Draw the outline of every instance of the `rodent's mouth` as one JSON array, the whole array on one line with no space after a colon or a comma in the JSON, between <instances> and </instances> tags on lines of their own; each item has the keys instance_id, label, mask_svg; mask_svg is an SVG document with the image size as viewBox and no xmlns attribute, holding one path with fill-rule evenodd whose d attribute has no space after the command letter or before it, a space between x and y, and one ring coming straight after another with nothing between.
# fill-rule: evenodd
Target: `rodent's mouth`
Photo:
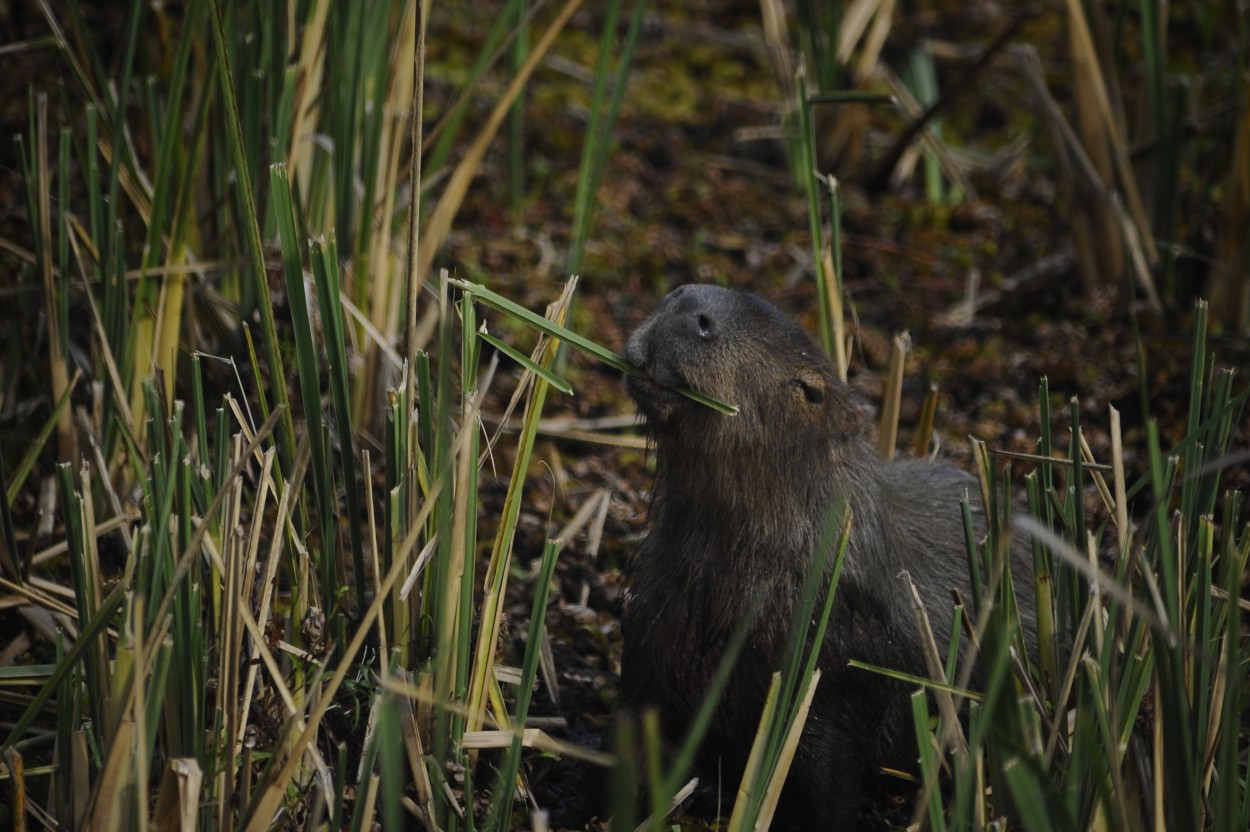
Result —
<instances>
[{"instance_id":1,"label":"rodent's mouth","mask_svg":"<svg viewBox=\"0 0 1250 832\"><path fill-rule=\"evenodd\" d=\"M657 426L669 423L688 401L679 390L692 387L683 370L662 337L657 336L656 321L654 316L636 330L626 344L625 357L646 376L629 375L626 379L626 390L652 425ZM662 319L660 325L661 335L664 328Z\"/></svg>"},{"instance_id":2,"label":"rodent's mouth","mask_svg":"<svg viewBox=\"0 0 1250 832\"><path fill-rule=\"evenodd\" d=\"M675 390L652 379L628 375L626 379L626 388L627 392L650 422L657 425L667 422L676 408L680 406L683 396Z\"/></svg>"},{"instance_id":3,"label":"rodent's mouth","mask_svg":"<svg viewBox=\"0 0 1250 832\"><path fill-rule=\"evenodd\" d=\"M651 399L678 395L674 389L688 386L687 382L680 372L664 359L663 351L659 356L654 353L647 337L648 331L644 328L630 338L626 350L626 358L647 376L643 377L629 375L627 379L627 392L641 405L644 399Z\"/></svg>"},{"instance_id":4,"label":"rodent's mouth","mask_svg":"<svg viewBox=\"0 0 1250 832\"><path fill-rule=\"evenodd\" d=\"M626 378L626 389L630 396L641 405L647 400L661 398L680 397L676 390L651 378L632 376Z\"/></svg>"}]
</instances>

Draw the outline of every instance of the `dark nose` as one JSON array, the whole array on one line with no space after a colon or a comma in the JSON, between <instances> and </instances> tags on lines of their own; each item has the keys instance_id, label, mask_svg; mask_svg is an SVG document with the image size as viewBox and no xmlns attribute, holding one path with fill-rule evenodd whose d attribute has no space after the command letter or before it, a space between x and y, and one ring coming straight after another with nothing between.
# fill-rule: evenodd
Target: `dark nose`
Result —
<instances>
[{"instance_id":1,"label":"dark nose","mask_svg":"<svg viewBox=\"0 0 1250 832\"><path fill-rule=\"evenodd\" d=\"M732 311L733 292L720 287L704 285L687 285L674 290L668 298L670 326L680 335L704 341L711 341L719 338L724 331Z\"/></svg>"}]
</instances>

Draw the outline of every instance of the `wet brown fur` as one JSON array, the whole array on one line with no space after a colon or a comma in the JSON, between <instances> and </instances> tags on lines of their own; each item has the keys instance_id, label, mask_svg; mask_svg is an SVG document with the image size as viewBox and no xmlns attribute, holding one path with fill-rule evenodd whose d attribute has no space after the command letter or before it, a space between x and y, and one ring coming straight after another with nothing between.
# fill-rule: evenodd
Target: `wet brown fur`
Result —
<instances>
[{"instance_id":1,"label":"wet brown fur","mask_svg":"<svg viewBox=\"0 0 1250 832\"><path fill-rule=\"evenodd\" d=\"M630 709L658 706L666 736L675 743L683 738L732 632L762 590L766 597L699 755L705 772L720 772L731 789L745 764L771 673L780 668L800 592L831 512L846 499L854 515L849 550L819 664L823 674L783 796L775 829L851 829L864 779L884 763L910 769L916 756L907 685L846 666L851 658L927 676L902 571L909 571L920 590L940 644L950 631L953 587L972 597L959 501L977 487L967 472L922 460L884 463L865 439L864 409L836 375L831 361L804 330L758 296L712 286L689 285L673 291L630 338L626 355L655 381L629 378L628 390L646 416L657 459L650 511L651 531L637 554L633 588L624 619L623 700ZM739 415L726 416L668 389L681 385L739 406ZM1025 590L1019 600L1023 621L1034 620L1032 596ZM1017 576L1029 568L1026 553L1017 545L1013 561Z\"/></svg>"}]
</instances>

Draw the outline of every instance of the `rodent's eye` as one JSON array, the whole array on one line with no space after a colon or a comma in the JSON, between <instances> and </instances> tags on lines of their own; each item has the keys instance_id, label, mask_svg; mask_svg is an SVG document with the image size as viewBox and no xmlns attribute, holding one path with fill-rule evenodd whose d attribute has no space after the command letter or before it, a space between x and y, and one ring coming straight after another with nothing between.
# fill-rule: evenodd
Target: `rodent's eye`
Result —
<instances>
[{"instance_id":1,"label":"rodent's eye","mask_svg":"<svg viewBox=\"0 0 1250 832\"><path fill-rule=\"evenodd\" d=\"M809 383L802 379L794 379L793 383L801 390L809 403L815 404L819 404L823 402L825 397L825 392L822 386Z\"/></svg>"}]
</instances>

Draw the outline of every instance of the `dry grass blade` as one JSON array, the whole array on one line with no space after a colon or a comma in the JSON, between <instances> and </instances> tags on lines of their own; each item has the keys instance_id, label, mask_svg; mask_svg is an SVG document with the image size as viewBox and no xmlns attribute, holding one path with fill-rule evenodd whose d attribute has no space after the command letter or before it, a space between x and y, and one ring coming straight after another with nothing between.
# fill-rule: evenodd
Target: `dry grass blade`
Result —
<instances>
[{"instance_id":1,"label":"dry grass blade","mask_svg":"<svg viewBox=\"0 0 1250 832\"><path fill-rule=\"evenodd\" d=\"M15 830L25 830L27 813L27 790L24 760L14 747L8 746L3 749L3 756L8 776L12 783L11 789L13 793L11 809Z\"/></svg>"},{"instance_id":2,"label":"dry grass blade","mask_svg":"<svg viewBox=\"0 0 1250 832\"><path fill-rule=\"evenodd\" d=\"M425 752L420 730L418 729L417 714L410 697L405 696L401 698L402 704L402 731L404 746L410 773L417 790L421 808L427 819L435 818L434 793L428 770L424 762ZM410 674L406 669L398 668L394 676L402 684L410 684Z\"/></svg>"},{"instance_id":3,"label":"dry grass blade","mask_svg":"<svg viewBox=\"0 0 1250 832\"><path fill-rule=\"evenodd\" d=\"M1179 635L1169 627L1166 620L1158 612L1138 599L1112 577L1091 563L1087 556L1072 548L1068 543L1031 517L1017 516L1012 519L1013 525L1021 531L1041 540L1048 549L1060 557L1066 564L1082 574L1101 591L1111 596L1124 605L1136 615L1147 621L1154 630L1173 642L1178 641Z\"/></svg>"},{"instance_id":4,"label":"dry grass blade","mask_svg":"<svg viewBox=\"0 0 1250 832\"><path fill-rule=\"evenodd\" d=\"M199 798L203 773L195 759L179 758L167 761L163 776L153 818L154 829L158 832L177 832L197 829Z\"/></svg>"},{"instance_id":5,"label":"dry grass blade","mask_svg":"<svg viewBox=\"0 0 1250 832\"><path fill-rule=\"evenodd\" d=\"M276 485L273 479L274 448L270 448L265 455L254 517L244 570L245 581L241 596L249 604L254 602L255 577L259 571L257 562L265 501L271 492L276 494ZM241 708L234 737L234 753L238 754L241 750L252 704L260 645L252 638L250 656L240 698ZM261 590L258 606L258 620L268 620L278 566L286 535L276 532L273 537L260 586ZM307 453L303 453L298 461L291 485L282 492L273 529L283 529L287 525L292 497L299 488L299 473L306 468Z\"/></svg>"},{"instance_id":6,"label":"dry grass blade","mask_svg":"<svg viewBox=\"0 0 1250 832\"><path fill-rule=\"evenodd\" d=\"M910 594L914 619L928 672L935 681L944 682L946 678L927 612L916 586L909 573L903 572ZM943 743L949 749L953 749L961 765L966 761L968 746L957 713L957 707L949 692L935 687L933 691L942 719L944 732Z\"/></svg>"},{"instance_id":7,"label":"dry grass blade","mask_svg":"<svg viewBox=\"0 0 1250 832\"><path fill-rule=\"evenodd\" d=\"M1119 411L1113 406L1109 406L1109 425L1112 444L1111 452L1113 475L1115 517L1118 545L1117 549L1121 557L1127 557L1128 546L1132 536L1132 529L1129 521L1126 482Z\"/></svg>"},{"instance_id":8,"label":"dry grass blade","mask_svg":"<svg viewBox=\"0 0 1250 832\"><path fill-rule=\"evenodd\" d=\"M398 598L402 601L408 600L411 595L429 560L437 550L439 537L436 533L431 535L423 548L419 552L401 585Z\"/></svg>"},{"instance_id":9,"label":"dry grass blade","mask_svg":"<svg viewBox=\"0 0 1250 832\"><path fill-rule=\"evenodd\" d=\"M939 391L937 385L931 383L925 395L914 438L913 455L918 458L923 458L930 455L930 447L933 446L933 459L937 455L938 448L934 442L933 429L939 397Z\"/></svg>"},{"instance_id":10,"label":"dry grass blade","mask_svg":"<svg viewBox=\"0 0 1250 832\"><path fill-rule=\"evenodd\" d=\"M1084 11L1079 0L1065 0L1069 14L1070 34L1073 40L1073 50L1083 66L1088 71L1090 83L1089 89L1098 116L1104 124L1106 137L1110 143L1119 185L1125 194L1134 226L1140 236L1148 265L1158 262L1158 254L1150 227L1136 183L1136 179L1129 165L1126 143L1117 124L1091 34L1087 25Z\"/></svg>"},{"instance_id":11,"label":"dry grass blade","mask_svg":"<svg viewBox=\"0 0 1250 832\"><path fill-rule=\"evenodd\" d=\"M845 313L841 288L841 276L837 274L831 245L824 245L822 253L822 266L827 274L825 283L830 311L833 347L833 358L841 381L845 383L848 377L849 363L849 339L846 329ZM837 189L839 183L831 175L828 180L831 193Z\"/></svg>"},{"instance_id":12,"label":"dry grass blade","mask_svg":"<svg viewBox=\"0 0 1250 832\"><path fill-rule=\"evenodd\" d=\"M128 398L125 394L116 359L110 346L107 331L86 277L88 273L79 250L79 232L71 231L68 239L78 261L84 287L93 323L92 332L96 339L96 345L119 416L120 425L132 444L138 445L134 419L129 407Z\"/></svg>"},{"instance_id":13,"label":"dry grass blade","mask_svg":"<svg viewBox=\"0 0 1250 832\"><path fill-rule=\"evenodd\" d=\"M781 676L780 672L773 672L750 751L737 792L733 810L728 825L728 832L743 832L749 820L750 810L759 781L766 775L763 769L770 732L778 704Z\"/></svg>"},{"instance_id":14,"label":"dry grass blade","mask_svg":"<svg viewBox=\"0 0 1250 832\"><path fill-rule=\"evenodd\" d=\"M108 531L116 529L120 532L127 551L132 551L133 540L129 524L142 515L131 507L130 511L124 507L111 478L103 475L99 481L113 513L113 517L103 522L94 522L93 533L96 538ZM78 414L79 418L79 426L82 436L86 438L91 454L90 458L101 472L108 472L108 466L101 447L95 436L86 413L80 410Z\"/></svg>"},{"instance_id":15,"label":"dry grass blade","mask_svg":"<svg viewBox=\"0 0 1250 832\"><path fill-rule=\"evenodd\" d=\"M602 520L598 519L603 515L611 498L611 493L606 489L598 489L587 499L583 503L556 536L559 541L566 543L570 541L585 528L592 518L596 517L596 524L594 528L598 534L602 533ZM588 544L587 548L597 548L597 540L593 545ZM592 535L597 533L592 529Z\"/></svg>"},{"instance_id":16,"label":"dry grass blade","mask_svg":"<svg viewBox=\"0 0 1250 832\"><path fill-rule=\"evenodd\" d=\"M678 790L670 801L664 816L672 812L694 792L699 782L699 778L693 778ZM652 816L636 827L633 832L647 832L658 828L663 816Z\"/></svg>"},{"instance_id":17,"label":"dry grass blade","mask_svg":"<svg viewBox=\"0 0 1250 832\"><path fill-rule=\"evenodd\" d=\"M1203 756L1202 774L1203 794L1209 794L1213 776L1216 776L1217 749L1223 712L1222 708L1214 707L1208 713L1207 742ZM1230 648L1229 642L1225 640L1218 663L1210 700L1217 703L1223 699L1228 681L1229 671L1228 652Z\"/></svg>"},{"instance_id":18,"label":"dry grass blade","mask_svg":"<svg viewBox=\"0 0 1250 832\"><path fill-rule=\"evenodd\" d=\"M817 668L812 674L796 710L793 722L783 744L777 764L764 795L764 799L755 829L769 829L775 813L785 781L791 767L813 698L822 673Z\"/></svg>"},{"instance_id":19,"label":"dry grass blade","mask_svg":"<svg viewBox=\"0 0 1250 832\"><path fill-rule=\"evenodd\" d=\"M98 110L102 111L106 110L105 104L99 97L94 85L90 80L90 75L82 64L60 25L61 13L53 10L48 0L38 0L39 7L52 34L53 39L70 65L72 73L79 82L83 91Z\"/></svg>"},{"instance_id":20,"label":"dry grass blade","mask_svg":"<svg viewBox=\"0 0 1250 832\"><path fill-rule=\"evenodd\" d=\"M939 140L933 130L923 129L916 134L926 150L937 159L943 175L960 190L965 197L974 202L979 200L976 190L961 166L955 159L945 143ZM878 73L883 77L895 99L911 118L918 122L922 119L931 120L936 113L936 105L927 113L898 76L887 67L881 66ZM910 171L901 160L893 175L897 181L902 181ZM909 144L904 147L917 148L915 144Z\"/></svg>"},{"instance_id":21,"label":"dry grass blade","mask_svg":"<svg viewBox=\"0 0 1250 832\"><path fill-rule=\"evenodd\" d=\"M611 501L611 492L606 489L598 489L590 498L586 500L557 536L563 542L571 541L586 525L590 526L584 551L593 563L597 557ZM590 583L587 577L583 579L578 603L584 607L589 603Z\"/></svg>"},{"instance_id":22,"label":"dry grass blade","mask_svg":"<svg viewBox=\"0 0 1250 832\"><path fill-rule=\"evenodd\" d=\"M794 99L792 87L795 75L791 57L790 38L787 30L785 10L780 0L761 0L761 13L765 39L781 89L781 99L788 108Z\"/></svg>"},{"instance_id":23,"label":"dry grass blade","mask_svg":"<svg viewBox=\"0 0 1250 832\"><path fill-rule=\"evenodd\" d=\"M1047 118L1063 138L1066 147L1086 183L1101 201L1108 205L1114 213L1133 262L1134 274L1153 312L1161 313L1162 307L1149 270L1149 258L1133 220L1125 210L1119 195L1106 187L1076 134L1062 113L1047 87L1036 50L1033 46L1019 45L1010 51L1042 107Z\"/></svg>"},{"instance_id":24,"label":"dry grass blade","mask_svg":"<svg viewBox=\"0 0 1250 832\"><path fill-rule=\"evenodd\" d=\"M991 331L974 313L1020 285L1064 278L1080 257L1096 317L1107 310L1105 275L1122 275L1127 307L1166 308L1207 280L1222 313L1249 324L1250 117L1234 70L1248 33L1222 27L1210 2L1191 15L1209 49L1165 44L1171 19L1151 2L1127 18L1075 0L1048 5L1023 39L1061 33L1061 53L1000 85L1003 34L1023 10L972 20L916 50L906 154L923 160L930 199L972 193L960 170L1002 214L910 210L916 191L884 194L894 241L880 243L842 230L863 228L862 189L846 195L825 172L865 149L868 114L910 45L888 44L899 0L759 0L763 36L688 20L639 1L630 20L580 0L511 0L488 26L428 1L151 4L34 0L31 15L51 38L0 46L33 73L17 145L24 198L0 255L14 266L0 294L11 320L0 375L0 423L13 428L5 443L0 599L20 633L0 649L7 700L0 773L9 780L14 828L267 830L277 823L311 828L535 829L592 824L558 787L569 764L608 765L615 827L673 827L664 806L680 803L752 620L735 632L682 746L664 760L658 712L618 735L620 758L559 742L611 708L612 678L573 679L597 695L581 714L551 622L593 627L575 658L611 664L615 585L592 591L628 512L643 455L566 466L567 441L646 448L638 416L542 419L545 395L641 371L603 345L652 289L710 261L724 283L751 281L760 263L790 261L816 283L821 340L845 379L857 321L841 280L877 263L907 282L924 268L929 294L959 292L947 233L971 243L987 278L946 321ZM1240 561L1250 559L1245 499L1222 489L1220 475L1250 457L1236 450L1248 397L1207 358L1205 307L1199 308L1186 437L1170 449L1171 413L1148 423L1150 476L1127 484L1118 414L1111 412L1111 457L1096 465L1075 429L1063 461L1053 452L1049 387L1038 395L1043 431L1027 482L1030 511L1079 553L1010 526L1009 474L977 446L982 503L961 506L975 596L905 669L867 668L909 687L929 825L977 829L1008 811L1067 828L1149 828L1152 776L1157 828L1244 828L1250 805L1243 777L1245 650L1238 635ZM808 197L806 230L766 200L743 200L746 238L704 211L707 243L680 247L632 222L588 231L591 206L618 213L638 201L593 197L613 145L628 145L621 199L666 170L671 193L722 193L664 146L706 102L650 96L657 78L667 92L693 86L732 103L729 120L782 113L778 126L727 130L706 150L742 198L753 174ZM816 630L795 632L742 787L733 828L759 828L790 812L780 787L811 763L794 759L812 702L831 610L845 545L832 572L814 568L795 621L828 598ZM595 297L570 324L559 324L577 277L548 317L518 304L516 282L551 277L572 205L570 260L594 234L663 243L663 252L625 246L623 271L596 275ZM657 26L729 68L771 58L780 85L655 59ZM881 454L895 454L905 363L898 341L885 384ZM479 418L492 357L517 346L522 382L490 398L508 411ZM1050 225L1022 246L996 244L1022 221L1056 207L1074 227L1067 240ZM571 171L541 131L555 124L585 127L581 170ZM1055 139L1050 168L1020 138L981 160L1022 119ZM737 140L785 142L788 173L741 158ZM1093 556L1110 511L1120 560L1105 569L1138 603L1128 608ZM556 529L538 573L518 566L537 516ZM599 361L592 374L548 372L555 342ZM289 213L300 229L284 236L282 283L260 244ZM968 146L933 163L945 148L932 114L975 74L942 129ZM550 437L555 490L534 494L542 436ZM507 191L513 222L501 235L491 200ZM1131 526L1133 493L1153 502L1149 525ZM1024 100L973 101L977 92L1037 89ZM254 174L285 162L290 181L275 189ZM926 453L936 398L927 399L916 454ZM1046 78L1071 84L1072 103L1054 104ZM1142 408L1157 394L1139 350ZM61 73L70 79L54 103L38 87ZM298 325L303 365L280 353ZM646 266L659 252L674 268L646 279ZM593 395L581 414L624 402ZM641 98L611 126L628 88ZM1153 707L1155 771L1145 758ZM633 798L640 781L652 800L644 811ZM316 283L316 310L296 295ZM529 777L538 759L557 779ZM351 575L337 560L351 538ZM461 280L436 277L444 258ZM309 394L286 406L291 383ZM329 377L307 361L327 355Z\"/></svg>"},{"instance_id":25,"label":"dry grass blade","mask_svg":"<svg viewBox=\"0 0 1250 832\"><path fill-rule=\"evenodd\" d=\"M304 755L320 732L320 723L335 702L335 696L347 675L355 668L355 660L374 622L382 611L387 595L403 570L407 556L419 537L421 526L432 509L440 484L436 485L414 522L413 531L405 541L400 553L381 585L374 601L365 613L353 638L343 652L340 662L333 675L320 692L316 704L307 721L297 721L293 727L299 733L288 748L285 761L269 770L268 775L258 786L258 795L251 808L249 820L244 828L250 832L261 832L268 829L286 797L287 789L294 777ZM240 608L240 615L250 620L250 613ZM254 638L262 636L257 629Z\"/></svg>"},{"instance_id":26,"label":"dry grass blade","mask_svg":"<svg viewBox=\"0 0 1250 832\"><path fill-rule=\"evenodd\" d=\"M1104 505L1110 515L1116 515L1116 505L1113 497L1100 470L1094 469L1091 473L1095 486ZM1080 432L1077 437L1082 457L1082 470L1088 465L1095 463L1093 453L1085 437L1084 432ZM1110 466L1097 466L1102 469Z\"/></svg>"},{"instance_id":27,"label":"dry grass blade","mask_svg":"<svg viewBox=\"0 0 1250 832\"><path fill-rule=\"evenodd\" d=\"M300 706L286 682L286 675L268 646L268 642L262 629L248 608L245 606L238 609L240 622L257 648L255 652L261 664L265 667L277 698L282 704L287 717L293 720L297 728L303 728ZM314 748L310 750L314 764L320 772L327 772L318 750ZM219 568L222 563L215 550L209 548L209 554ZM324 773L322 778L328 778L328 773Z\"/></svg>"},{"instance_id":28,"label":"dry grass blade","mask_svg":"<svg viewBox=\"0 0 1250 832\"><path fill-rule=\"evenodd\" d=\"M545 752L570 756L606 768L613 766L614 759L611 755L558 740L540 729L534 728L528 728L520 730L485 730L465 732L462 742L463 747L473 749L508 748L519 735L523 747Z\"/></svg>"},{"instance_id":29,"label":"dry grass blade","mask_svg":"<svg viewBox=\"0 0 1250 832\"><path fill-rule=\"evenodd\" d=\"M376 529L372 460L368 449L362 449L362 468L365 491L365 502L368 523L367 528ZM370 534L368 538L368 551L370 570L371 589L375 594L381 582L381 570L376 535ZM385 619L379 619L377 630L379 642L379 655L386 655L390 653Z\"/></svg>"},{"instance_id":30,"label":"dry grass blade","mask_svg":"<svg viewBox=\"0 0 1250 832\"><path fill-rule=\"evenodd\" d=\"M870 78L878 65L878 61L892 26L893 11L897 0L877 0L875 13L871 24L863 41L863 47L856 71L857 78L865 79Z\"/></svg>"},{"instance_id":31,"label":"dry grass blade","mask_svg":"<svg viewBox=\"0 0 1250 832\"><path fill-rule=\"evenodd\" d=\"M339 663L330 679L319 692L319 697L306 722L296 728L298 734L287 748L288 757L280 764L271 766L264 781L258 784L257 795L251 806L244 829L248 832L261 832L267 830L286 798L287 788L301 763L301 758L319 734L320 723L335 702L335 697L346 678L356 667L355 660L387 603L392 588L406 570L409 556L422 536L424 524L435 507L438 495L448 484L441 479L433 482L423 504L410 523L410 532L396 550L391 567L377 588L373 601L364 613L351 640L340 655ZM472 430L462 430L456 437L452 453L457 456L466 453ZM465 424L472 424L478 415L471 411L465 415Z\"/></svg>"},{"instance_id":32,"label":"dry grass blade","mask_svg":"<svg viewBox=\"0 0 1250 832\"><path fill-rule=\"evenodd\" d=\"M132 792L134 773L133 769L135 744L136 724L132 716L127 716L116 727L103 768L95 781L86 828L113 830L123 828L122 820L125 801L114 799L114 796Z\"/></svg>"},{"instance_id":33,"label":"dry grass blade","mask_svg":"<svg viewBox=\"0 0 1250 832\"><path fill-rule=\"evenodd\" d=\"M879 455L888 461L894 457L896 445L906 356L910 350L910 336L906 333L900 333L893 337L880 418L878 448Z\"/></svg>"},{"instance_id":34,"label":"dry grass blade","mask_svg":"<svg viewBox=\"0 0 1250 832\"><path fill-rule=\"evenodd\" d=\"M841 22L837 55L839 62L843 64L849 63L852 54L856 46L863 38L874 18L882 13L882 6L886 4L886 0L854 0L846 10ZM893 5L891 0L888 4Z\"/></svg>"},{"instance_id":35,"label":"dry grass blade","mask_svg":"<svg viewBox=\"0 0 1250 832\"><path fill-rule=\"evenodd\" d=\"M377 773L373 773L369 778L365 787L361 817L368 818L374 818L381 779L381 775Z\"/></svg>"},{"instance_id":36,"label":"dry grass blade","mask_svg":"<svg viewBox=\"0 0 1250 832\"><path fill-rule=\"evenodd\" d=\"M393 224L385 219L394 216L396 197L401 188L404 122L409 121L409 139L423 121L417 114L422 103L415 94L415 68L401 61L393 70L386 101L386 112L395 114L392 120L383 120L377 147L378 157L386 160L379 174L381 201L373 210L374 233L371 239L371 255L374 278L368 291L370 320L361 314L344 294L343 305L357 320L358 328L371 339L363 348L365 368L357 380L352 420L360 429L369 430L380 413L366 405L388 376L380 373L379 351L393 362L392 372L401 372L403 363L388 337L381 333L397 333L400 317L408 307L400 294L406 290L410 258L393 250ZM425 7L426 3L407 4L400 26L402 36L395 55L414 54L414 64L423 65L423 46L418 43L417 16ZM424 183L409 171L410 198L419 213L420 195ZM409 167L420 164L414 153Z\"/></svg>"},{"instance_id":37,"label":"dry grass blade","mask_svg":"<svg viewBox=\"0 0 1250 832\"><path fill-rule=\"evenodd\" d=\"M968 326L978 311L996 303L1020 287L1043 278L1066 274L1076 260L1075 248L1079 246L1077 223L1071 225L1075 245L1063 246L1052 253L1041 257L1001 280L996 288L978 287L975 296L966 297L941 315L939 319L945 326L958 327ZM1055 147L1063 146L1062 136L1055 132ZM1067 163L1067 154L1058 153L1061 167ZM1065 180L1061 173L1061 183Z\"/></svg>"},{"instance_id":38,"label":"dry grass blade","mask_svg":"<svg viewBox=\"0 0 1250 832\"><path fill-rule=\"evenodd\" d=\"M517 98L532 74L551 48L557 36L581 5L584 0L569 0L534 46L525 63L517 73L506 91L496 104L484 125L451 176L443 195L427 222L423 244L416 256L416 281L424 280L447 234L486 152ZM434 313L428 310L426 316Z\"/></svg>"},{"instance_id":39,"label":"dry grass blade","mask_svg":"<svg viewBox=\"0 0 1250 832\"><path fill-rule=\"evenodd\" d=\"M295 181L296 171L309 161L315 149L316 115L318 104L323 92L319 82L326 77L323 68L325 57L326 31L327 17L331 3L326 0L317 0L313 5L304 24L298 64L296 93L286 161L290 178Z\"/></svg>"},{"instance_id":40,"label":"dry grass blade","mask_svg":"<svg viewBox=\"0 0 1250 832\"><path fill-rule=\"evenodd\" d=\"M469 718L466 724L466 731L479 730L484 723L488 687L495 688L492 668L502 623L502 607L507 585L513 537L525 472L533 440L532 433L536 431L547 384L540 377L532 376L530 395L523 420L524 425L520 443L522 449L509 482L502 522L498 530L483 583L486 594L481 606L483 625L480 630L474 652L468 702ZM566 283L559 299L548 308L547 319L558 324L565 320L577 283L575 277ZM535 363L551 361L554 357L557 341L543 335L531 356ZM527 386L524 377L509 405L509 413ZM501 717L505 711L497 709Z\"/></svg>"},{"instance_id":41,"label":"dry grass blade","mask_svg":"<svg viewBox=\"0 0 1250 832\"><path fill-rule=\"evenodd\" d=\"M1119 125L1103 119L1097 96L1105 93L1102 83L1100 60L1087 27L1084 12L1070 5L1068 34L1074 67L1072 75L1076 129L1092 168L1103 188L1113 190L1116 175L1113 157L1112 134L1119 134ZM1082 255L1093 257L1092 261L1081 264L1087 290L1117 286L1122 279L1125 267L1123 242L1111 206L1104 201L1087 204L1082 200L1077 202L1078 210L1089 215L1084 221L1092 224L1084 232L1090 243L1079 248ZM1120 246L1110 243L1119 240Z\"/></svg>"},{"instance_id":42,"label":"dry grass blade","mask_svg":"<svg viewBox=\"0 0 1250 832\"><path fill-rule=\"evenodd\" d=\"M595 420L570 420L562 419L540 420L537 430L540 435L552 438L577 442L603 445L636 450L646 450L649 446L646 437L634 435L619 435L603 432L603 430L638 426L639 419L631 416L620 424L611 423L605 424L600 429L580 426L581 421L597 421ZM492 436L492 447L503 432L515 432L521 430L521 423L514 419L502 424L487 418L486 424L495 424L497 429Z\"/></svg>"},{"instance_id":43,"label":"dry grass blade","mask_svg":"<svg viewBox=\"0 0 1250 832\"><path fill-rule=\"evenodd\" d=\"M1027 20L1034 16L1031 10L1017 16L984 50L973 65L951 85L944 89L941 96L912 121L877 165L868 178L870 187L881 188L889 181L899 161L915 139L941 110L946 107L970 85L990 63L993 57L1009 44Z\"/></svg>"}]
</instances>

